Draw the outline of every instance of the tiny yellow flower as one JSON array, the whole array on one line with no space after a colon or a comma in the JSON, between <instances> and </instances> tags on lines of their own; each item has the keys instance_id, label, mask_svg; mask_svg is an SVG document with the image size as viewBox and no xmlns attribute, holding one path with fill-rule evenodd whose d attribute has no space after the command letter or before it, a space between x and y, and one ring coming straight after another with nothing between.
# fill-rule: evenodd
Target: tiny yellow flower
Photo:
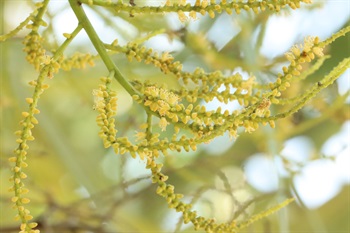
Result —
<instances>
[{"instance_id":1,"label":"tiny yellow flower","mask_svg":"<svg viewBox=\"0 0 350 233\"><path fill-rule=\"evenodd\" d=\"M163 132L164 131L165 131L168 124L169 124L166 119L165 117L162 117L159 122L159 126Z\"/></svg>"}]
</instances>

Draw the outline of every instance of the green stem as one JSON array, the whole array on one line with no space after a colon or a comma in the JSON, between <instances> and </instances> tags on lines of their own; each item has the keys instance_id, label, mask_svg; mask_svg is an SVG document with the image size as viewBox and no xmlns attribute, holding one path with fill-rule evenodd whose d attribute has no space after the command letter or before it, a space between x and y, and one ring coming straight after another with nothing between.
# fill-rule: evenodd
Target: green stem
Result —
<instances>
[{"instance_id":1,"label":"green stem","mask_svg":"<svg viewBox=\"0 0 350 233\"><path fill-rule=\"evenodd\" d=\"M48 4L50 0L44 0L43 3L43 5L40 9L36 17L36 19L42 19L43 16L47 8Z\"/></svg>"},{"instance_id":2,"label":"green stem","mask_svg":"<svg viewBox=\"0 0 350 233\"><path fill-rule=\"evenodd\" d=\"M348 26L340 30L334 34L329 38L319 44L318 46L323 48L324 47L330 44L338 38L342 36L346 36L344 35L350 32L350 26Z\"/></svg>"},{"instance_id":3,"label":"green stem","mask_svg":"<svg viewBox=\"0 0 350 233\"><path fill-rule=\"evenodd\" d=\"M82 25L93 45L102 59L103 61L110 73L113 71L115 72L115 78L124 88L131 96L135 95L139 95L138 91L134 89L134 88L123 76L117 67L108 55L108 54L104 46L104 45L97 34L88 18L85 13L83 8L80 2L76 0L69 0L70 5L76 16L78 20L80 25Z\"/></svg>"},{"instance_id":4,"label":"green stem","mask_svg":"<svg viewBox=\"0 0 350 233\"><path fill-rule=\"evenodd\" d=\"M83 27L79 24L71 34L70 38L67 38L61 45L57 50L52 58L54 61L58 60L63 53L63 52L74 38L76 37L81 30L82 28Z\"/></svg>"},{"instance_id":5,"label":"green stem","mask_svg":"<svg viewBox=\"0 0 350 233\"><path fill-rule=\"evenodd\" d=\"M8 33L3 35L0 35L0 42L2 42L14 36L27 25L28 25L29 22L33 19L33 15L31 14L14 29Z\"/></svg>"},{"instance_id":6,"label":"green stem","mask_svg":"<svg viewBox=\"0 0 350 233\"><path fill-rule=\"evenodd\" d=\"M147 114L147 126L148 124L146 131L146 135L147 135L146 137L148 140L151 139L152 135L152 114L148 113Z\"/></svg>"}]
</instances>

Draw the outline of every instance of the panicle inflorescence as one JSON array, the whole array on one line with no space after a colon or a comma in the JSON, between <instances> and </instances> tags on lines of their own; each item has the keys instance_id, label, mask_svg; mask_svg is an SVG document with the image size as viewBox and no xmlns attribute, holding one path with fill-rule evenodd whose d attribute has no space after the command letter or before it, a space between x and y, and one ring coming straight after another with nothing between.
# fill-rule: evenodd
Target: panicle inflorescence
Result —
<instances>
[{"instance_id":1,"label":"panicle inflorescence","mask_svg":"<svg viewBox=\"0 0 350 233\"><path fill-rule=\"evenodd\" d=\"M42 83L45 77L51 78L60 68L66 70L85 68L86 64L93 66L95 58L101 57L110 72L110 76L101 78L102 84L92 93L95 99L94 108L99 112L96 121L100 128L99 135L102 139L105 148L112 147L117 154L129 153L134 159L137 155L142 159L146 159L146 168L152 172L152 182L158 184L157 193L167 201L169 207L181 213L185 223L193 222L195 229L202 229L208 232L236 232L259 219L265 217L288 204L290 200L257 215L239 224L234 221L227 223L217 223L215 219L201 217L192 209L192 205L182 202L183 195L175 193L175 187L166 183L168 177L161 172L162 164L158 164L155 160L161 153L165 155L170 151L195 151L200 144L207 143L226 132L232 137L237 137L239 128L243 128L246 132L250 133L258 129L260 124L269 124L274 128L276 119L288 116L298 110L321 90L335 81L338 76L350 66L350 59L345 59L323 79L306 92L289 102L295 104L288 112L271 116L270 106L280 103L282 92L288 89L292 82L307 76L304 63L310 63L317 57L322 64L324 57L323 48L337 37L350 31L349 27L321 43L318 38L306 37L303 45L294 45L286 55L289 65L282 68L275 81L265 86L257 83L254 76L244 79L240 73L225 75L219 71L207 73L199 67L192 72L183 71L183 65L168 52L160 53L138 45L155 35L165 32L160 30L121 47L115 40L111 45L101 43L80 6L84 3L112 8L117 12L128 12L131 17L139 13L160 13L176 12L181 22L191 19L197 19L199 15L207 15L212 18L223 12L230 14L234 11L238 14L242 11L252 11L256 13L267 10L278 12L284 7L288 6L293 9L299 8L301 3L310 3L310 0L221 0L171 1L167 0L163 6L140 6L134 1L122 1L80 0L76 2L70 0L71 5L80 22L72 34L64 33L66 40L59 48L57 53L53 57L47 56L43 44L44 40L38 32L41 26L46 26L43 16L49 0L37 4L38 8L13 31L6 35L0 37L0 41L5 40L26 26L31 31L24 39L26 58L40 73L38 79L29 83L35 87L33 96L25 99L29 106L29 110L22 113L23 119L20 123L23 128L16 132L18 145L9 161L15 164L12 169L13 175L10 180L14 184L9 190L15 193L11 200L18 212L17 219L21 220L21 233L36 233L37 222L30 222L33 217L25 206L30 200L23 196L29 191L24 186L23 180L27 177L23 170L28 166L26 162L29 141L33 141L32 128L39 122L34 116L40 112L36 107L41 93L49 86ZM134 60L153 65L165 74L170 74L180 81L180 89L171 89L149 82L134 81L130 82L124 78L108 55L105 49L124 53L130 62ZM135 134L134 142L127 137L118 137L116 128L117 94L111 88L112 78L116 78L137 103L143 107L147 115L147 123L142 124ZM83 27L89 36L99 54L95 56L77 53L68 58L61 56L66 47ZM207 103L215 99L226 104L237 101L241 107L233 111L223 110L220 106L215 110L207 110L203 102ZM152 118L158 118L157 126L152 125ZM155 126L160 133L152 133ZM316 63L312 66L317 68L320 64Z\"/></svg>"}]
</instances>

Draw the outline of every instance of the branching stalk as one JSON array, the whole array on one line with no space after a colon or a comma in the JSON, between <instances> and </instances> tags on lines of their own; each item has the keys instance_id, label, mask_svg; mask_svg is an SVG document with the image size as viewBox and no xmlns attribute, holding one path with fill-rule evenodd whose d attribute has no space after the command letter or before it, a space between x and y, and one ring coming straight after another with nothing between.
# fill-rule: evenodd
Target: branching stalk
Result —
<instances>
[{"instance_id":1,"label":"branching stalk","mask_svg":"<svg viewBox=\"0 0 350 233\"><path fill-rule=\"evenodd\" d=\"M104 45L100 39L91 23L86 15L80 2L76 0L69 0L69 2L79 22L82 26L86 32L93 45L97 51L107 68L110 73L113 69L115 72L115 78L125 89L131 96L138 94L137 90L135 90L133 86L126 80L110 57L109 56L104 46Z\"/></svg>"}]
</instances>

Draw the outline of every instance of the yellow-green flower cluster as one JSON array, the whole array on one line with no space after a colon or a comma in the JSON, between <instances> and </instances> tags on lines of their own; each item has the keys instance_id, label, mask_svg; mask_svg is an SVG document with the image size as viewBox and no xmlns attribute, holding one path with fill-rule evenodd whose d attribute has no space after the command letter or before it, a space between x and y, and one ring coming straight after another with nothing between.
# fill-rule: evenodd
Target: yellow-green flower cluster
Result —
<instances>
[{"instance_id":1,"label":"yellow-green flower cluster","mask_svg":"<svg viewBox=\"0 0 350 233\"><path fill-rule=\"evenodd\" d=\"M145 103L144 101L145 106L149 106L152 111L156 112L158 111L161 116L164 116L169 114L169 110L177 105L179 100L180 100L178 96L172 92L169 91L165 89L156 87L157 86L149 86L145 88L144 92L145 98Z\"/></svg>"},{"instance_id":2,"label":"yellow-green flower cluster","mask_svg":"<svg viewBox=\"0 0 350 233\"><path fill-rule=\"evenodd\" d=\"M44 40L37 32L33 31L26 36L23 43L25 44L25 48L23 49L27 54L26 58L29 63L34 65L35 70L39 70L42 64L46 61L45 50L42 46Z\"/></svg>"},{"instance_id":3,"label":"yellow-green flower cluster","mask_svg":"<svg viewBox=\"0 0 350 233\"><path fill-rule=\"evenodd\" d=\"M71 56L72 57L66 58L62 57L59 62L63 70L68 71L72 69L72 68L79 69L83 69L87 66L85 65L94 66L94 59L95 57L90 54L86 54L76 53Z\"/></svg>"},{"instance_id":4,"label":"yellow-green flower cluster","mask_svg":"<svg viewBox=\"0 0 350 233\"><path fill-rule=\"evenodd\" d=\"M290 61L290 65L288 67L284 66L282 69L284 74L279 73L276 82L270 84L270 89L273 90L264 96L269 98L272 103L278 103L278 99L274 98L280 96L282 91L286 90L290 86L290 82L294 76L295 77L300 76L303 69L302 63L308 63L315 59L316 56L320 57L324 56L323 52L323 48L319 46L319 37L312 38L314 37L306 37L303 45L297 46L293 46L290 52L286 52L286 58Z\"/></svg>"},{"instance_id":5,"label":"yellow-green flower cluster","mask_svg":"<svg viewBox=\"0 0 350 233\"><path fill-rule=\"evenodd\" d=\"M116 140L116 135L117 131L115 128L115 120L114 116L116 115L117 107L117 100L116 93L108 88L112 80L108 77L101 77L102 84L100 84L99 89L94 90L93 93L95 99L95 103L94 105L95 109L99 112L99 114L96 119L97 124L101 128L99 134L99 135L103 140L104 147L107 148L111 146Z\"/></svg>"},{"instance_id":6,"label":"yellow-green flower cluster","mask_svg":"<svg viewBox=\"0 0 350 233\"><path fill-rule=\"evenodd\" d=\"M106 46L107 48L115 50L120 51L126 54L129 61L136 59L138 62L143 61L147 64L152 64L166 74L170 72L173 70L181 71L182 67L179 62L173 62L174 58L168 53L166 52L160 55L156 52L155 53L152 49L148 49L145 47L141 47L137 45L139 44L133 43L128 43L125 47L115 46L117 45L111 46Z\"/></svg>"},{"instance_id":7,"label":"yellow-green flower cluster","mask_svg":"<svg viewBox=\"0 0 350 233\"><path fill-rule=\"evenodd\" d=\"M282 69L284 74L279 73L277 78L275 82L269 84L270 90L262 94L261 98L253 106L246 108L243 119L244 119L246 131L250 132L258 126L258 122L262 122L264 124L269 123L273 127L276 125L272 119L278 119L275 117L270 117L270 112L267 108L272 104L278 104L281 93L291 86L290 82L294 80L299 80L295 78L300 76L303 69L303 63L309 63L317 57L321 58L324 54L323 53L323 48L320 44L318 37L306 37L303 45L296 45L292 47L290 52L286 53L286 58L290 61L290 65L288 67L284 66ZM285 116L285 114L280 114L279 117ZM301 98L297 98L296 101L297 101ZM253 118L254 122L251 121Z\"/></svg>"},{"instance_id":8,"label":"yellow-green flower cluster","mask_svg":"<svg viewBox=\"0 0 350 233\"><path fill-rule=\"evenodd\" d=\"M315 55L319 57L320 57L324 56L323 52L323 48L322 48L318 46L319 42L319 38L318 37L312 38L314 37L306 37L304 40L304 44L302 45L295 45L291 48L290 52L286 53L286 56L289 61L292 62L296 59L299 63L310 62L315 58Z\"/></svg>"},{"instance_id":9,"label":"yellow-green flower cluster","mask_svg":"<svg viewBox=\"0 0 350 233\"><path fill-rule=\"evenodd\" d=\"M38 3L37 6L39 8L37 13L36 16L31 18L32 22L31 24L26 25L26 28L31 29L31 31L25 38L23 42L25 46L24 50L27 54L26 58L29 63L34 65L34 69L38 70L42 67L41 66L47 59L45 55L45 50L42 45L44 40L40 35L38 32L39 27L42 26L46 28L47 24L42 18L47 6L48 2L49 1L43 1L45 2Z\"/></svg>"}]
</instances>

